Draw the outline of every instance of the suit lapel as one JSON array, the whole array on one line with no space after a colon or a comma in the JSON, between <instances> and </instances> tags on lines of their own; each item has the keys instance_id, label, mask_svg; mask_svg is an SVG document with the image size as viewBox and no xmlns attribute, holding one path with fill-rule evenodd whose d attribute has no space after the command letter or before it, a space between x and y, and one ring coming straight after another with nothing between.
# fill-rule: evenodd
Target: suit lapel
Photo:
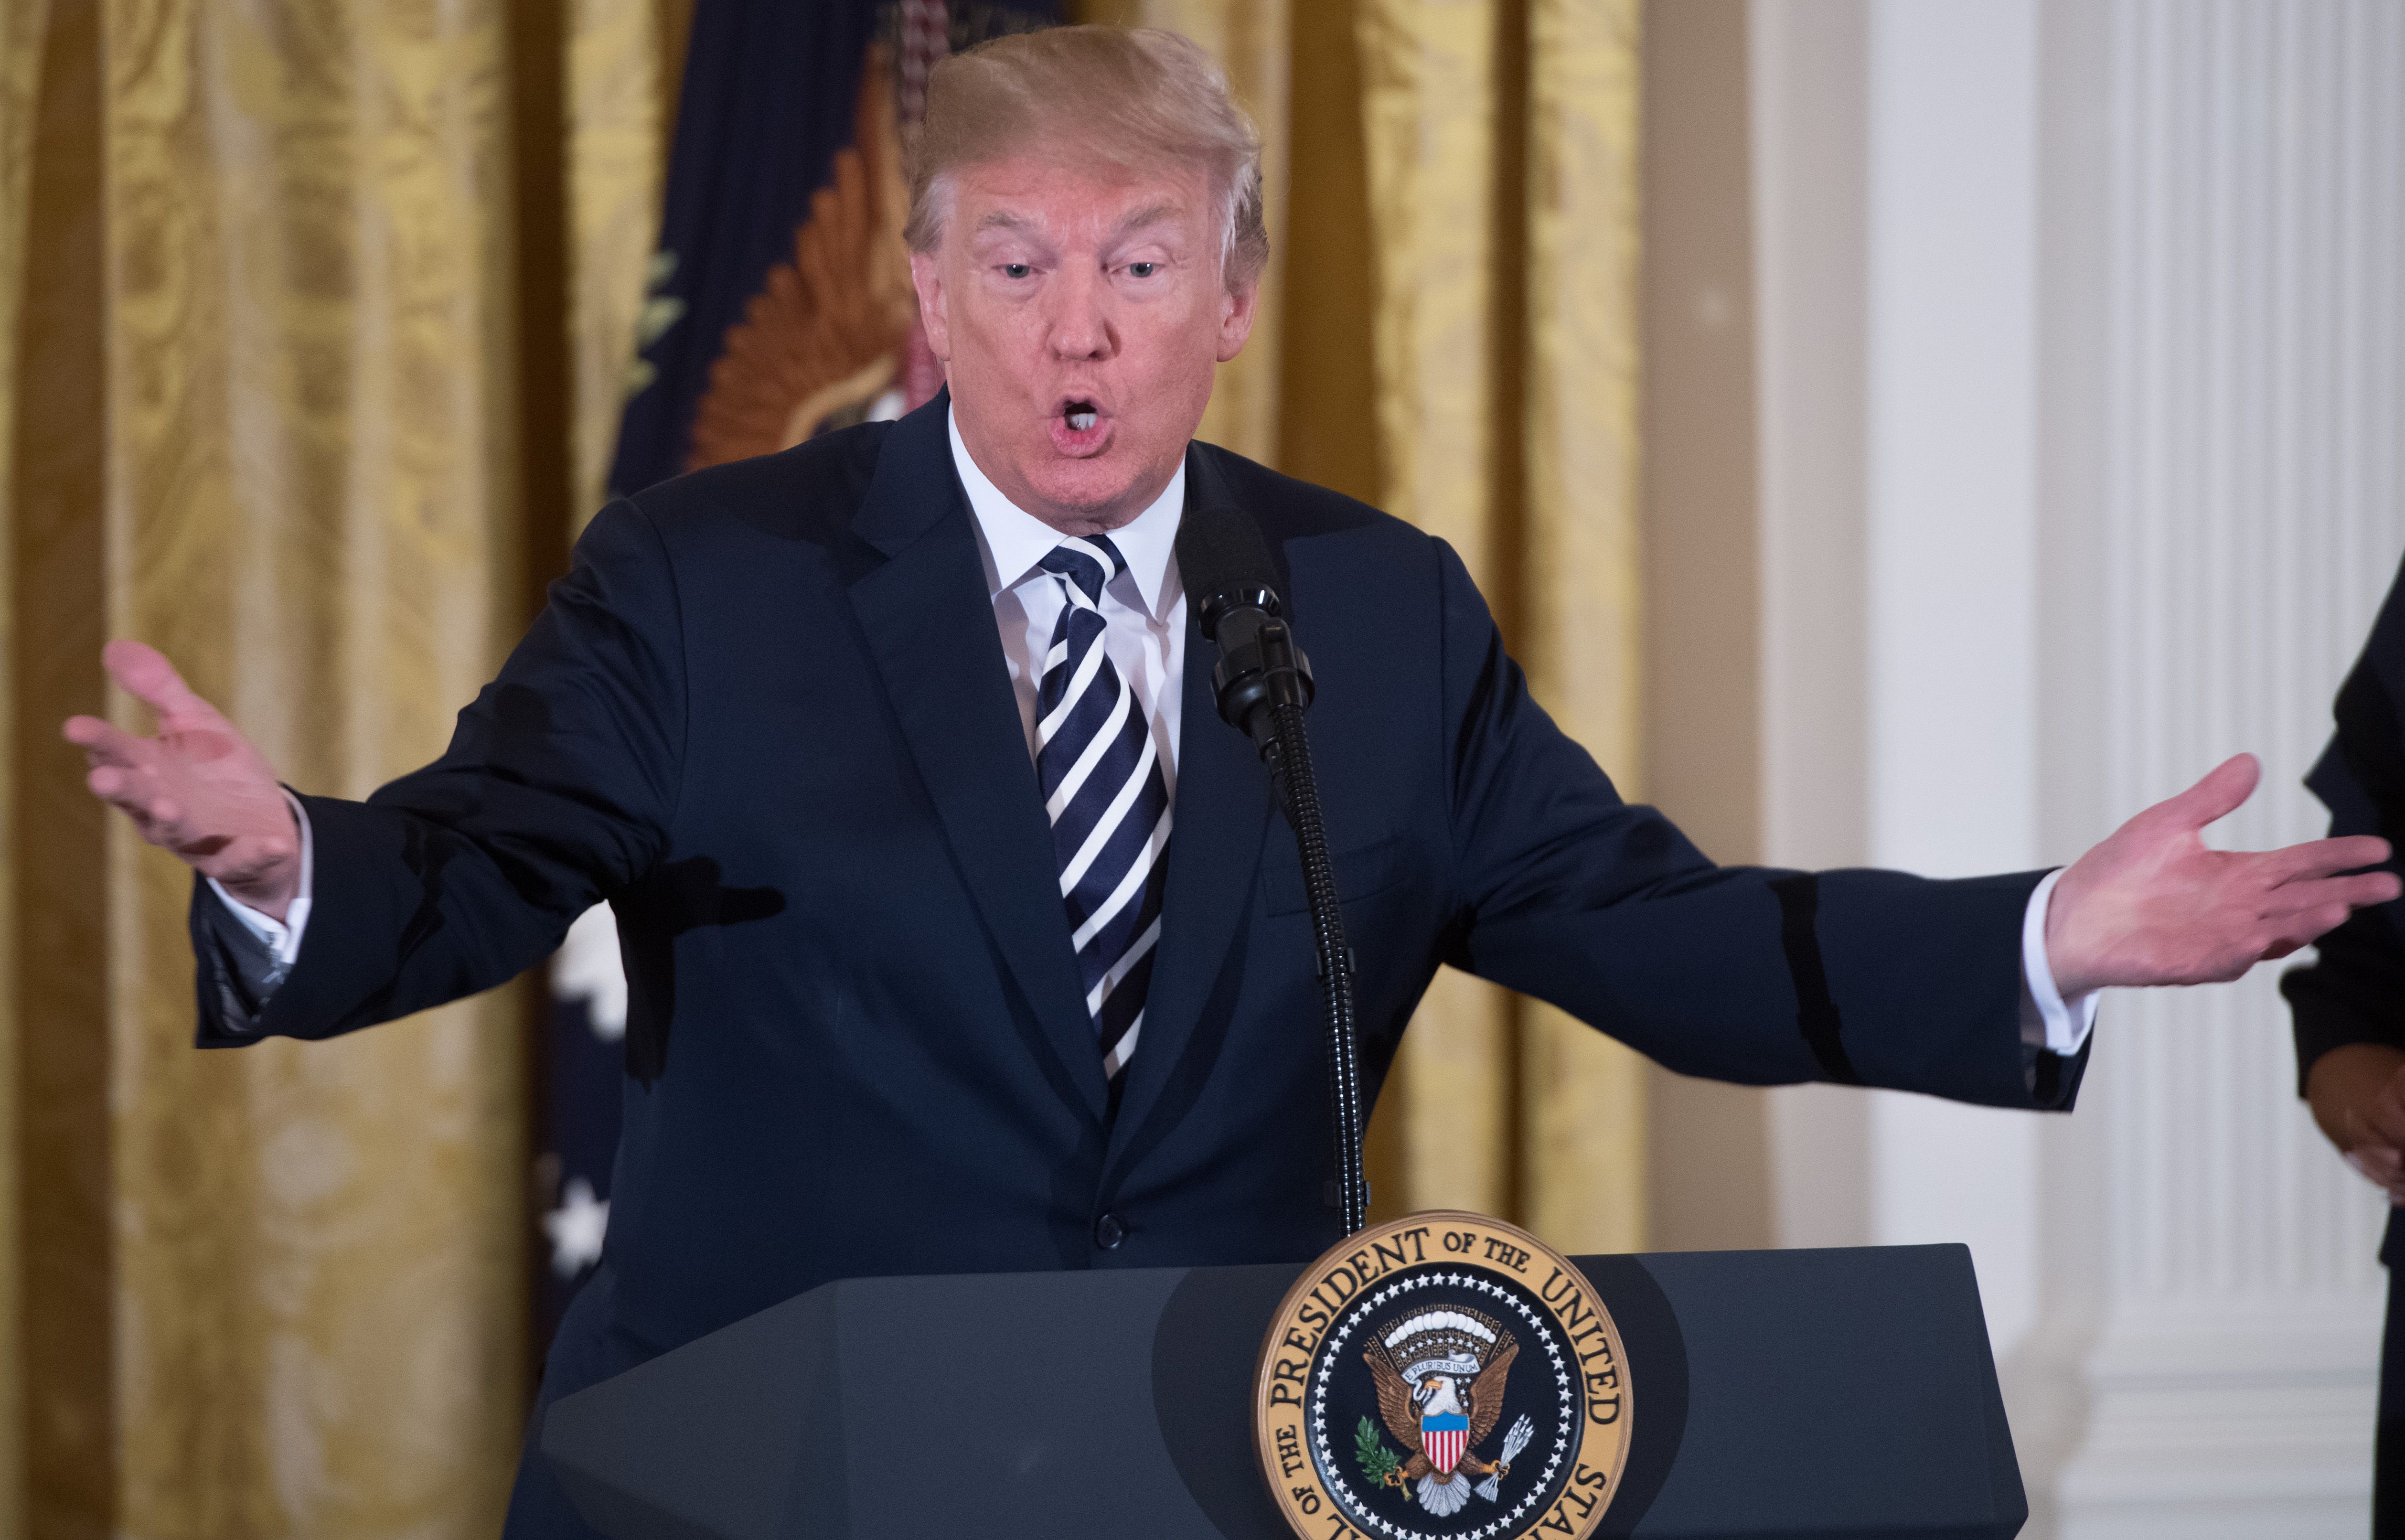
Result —
<instances>
[{"instance_id":1,"label":"suit lapel","mask_svg":"<svg viewBox=\"0 0 2405 1540\"><path fill-rule=\"evenodd\" d=\"M1250 903L1273 798L1269 776L1250 741L1219 719L1211 682L1217 649L1202 638L1189 595L1183 668L1179 756L1161 932L1138 1047L1131 1061L1107 1160L1115 1161L1158 1100L1196 1026L1210 989ZM1217 489L1217 477L1200 450L1188 451L1188 505Z\"/></svg>"},{"instance_id":2,"label":"suit lapel","mask_svg":"<svg viewBox=\"0 0 2405 1540\"><path fill-rule=\"evenodd\" d=\"M961 872L1014 976L1094 1116L1104 1112L1107 1092L1054 873L1055 855L1001 647L971 515L950 462L945 394L891 430L853 530L887 557L852 582L851 600L904 737L938 812Z\"/></svg>"}]
</instances>

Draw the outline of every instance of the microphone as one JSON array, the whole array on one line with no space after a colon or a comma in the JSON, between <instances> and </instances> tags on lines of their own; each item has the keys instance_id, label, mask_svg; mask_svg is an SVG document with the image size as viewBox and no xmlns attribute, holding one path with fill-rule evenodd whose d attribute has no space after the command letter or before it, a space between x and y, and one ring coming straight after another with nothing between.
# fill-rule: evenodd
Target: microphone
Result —
<instances>
[{"instance_id":1,"label":"microphone","mask_svg":"<svg viewBox=\"0 0 2405 1540\"><path fill-rule=\"evenodd\" d=\"M1274 586L1276 572L1257 525L1242 509L1216 501L1187 509L1174 545L1180 574L1204 639L1216 643L1220 656L1212 678L1220 716L1256 743L1296 838L1312 928L1326 1033L1336 1163L1335 1197L1348 1236L1366 1226L1369 1195L1360 1146L1363 1120L1352 954L1346 940L1303 714L1316 692L1309 662L1295 640Z\"/></svg>"},{"instance_id":2,"label":"microphone","mask_svg":"<svg viewBox=\"0 0 2405 1540\"><path fill-rule=\"evenodd\" d=\"M1213 503L1189 510L1182 519L1174 545L1181 577L1205 639L1217 643L1220 657L1213 675L1216 702L1223 719L1253 740L1267 758L1275 737L1275 706L1309 707L1315 692L1308 660L1295 643L1274 586L1275 571L1255 522L1242 511L1225 503Z\"/></svg>"}]
</instances>

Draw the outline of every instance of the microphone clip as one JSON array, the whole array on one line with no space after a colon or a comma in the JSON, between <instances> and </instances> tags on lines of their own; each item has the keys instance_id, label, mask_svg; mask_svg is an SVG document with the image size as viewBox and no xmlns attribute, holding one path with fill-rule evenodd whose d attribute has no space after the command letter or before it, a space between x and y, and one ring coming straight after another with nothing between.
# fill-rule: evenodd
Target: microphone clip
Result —
<instances>
[{"instance_id":1,"label":"microphone clip","mask_svg":"<svg viewBox=\"0 0 2405 1540\"><path fill-rule=\"evenodd\" d=\"M1274 738L1273 706L1309 707L1315 690L1308 658L1296 643L1275 593L1265 587L1252 586L1213 595L1202 605L1199 626L1204 637L1217 644L1220 656L1212 676L1216 700L1221 718L1248 736L1265 754Z\"/></svg>"}]
</instances>

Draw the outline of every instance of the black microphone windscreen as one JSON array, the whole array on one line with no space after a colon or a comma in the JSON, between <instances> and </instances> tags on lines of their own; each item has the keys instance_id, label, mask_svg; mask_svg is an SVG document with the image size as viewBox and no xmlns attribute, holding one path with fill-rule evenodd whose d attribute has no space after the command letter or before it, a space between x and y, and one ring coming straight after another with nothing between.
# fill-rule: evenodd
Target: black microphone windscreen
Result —
<instances>
[{"instance_id":1,"label":"black microphone windscreen","mask_svg":"<svg viewBox=\"0 0 2405 1540\"><path fill-rule=\"evenodd\" d=\"M1257 524L1245 512L1229 503L1194 505L1183 516L1174 545L1181 581L1189 600L1196 602L1249 590L1274 590L1276 572Z\"/></svg>"}]
</instances>

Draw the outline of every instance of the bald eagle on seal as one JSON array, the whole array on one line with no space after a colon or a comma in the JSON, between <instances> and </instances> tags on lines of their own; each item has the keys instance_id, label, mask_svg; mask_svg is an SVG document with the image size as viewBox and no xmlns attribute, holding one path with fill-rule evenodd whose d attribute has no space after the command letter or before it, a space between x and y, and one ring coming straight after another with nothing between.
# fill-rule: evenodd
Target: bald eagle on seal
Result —
<instances>
[{"instance_id":1,"label":"bald eagle on seal","mask_svg":"<svg viewBox=\"0 0 2405 1540\"><path fill-rule=\"evenodd\" d=\"M1430 1372L1409 1383L1383 1350L1373 1348L1363 1354L1373 1377L1383 1422L1410 1454L1385 1479L1387 1485L1414 1491L1422 1505L1434 1515L1446 1516L1458 1511L1472 1494L1471 1476L1496 1477L1509 1473L1508 1459L1489 1463L1472 1451L1489 1436L1500 1417L1509 1371L1517 1354L1517 1344L1507 1336L1466 1385L1455 1373ZM1451 1415L1463 1417L1469 1425L1458 1460L1448 1470L1439 1470L1423 1443L1423 1420Z\"/></svg>"}]
</instances>

